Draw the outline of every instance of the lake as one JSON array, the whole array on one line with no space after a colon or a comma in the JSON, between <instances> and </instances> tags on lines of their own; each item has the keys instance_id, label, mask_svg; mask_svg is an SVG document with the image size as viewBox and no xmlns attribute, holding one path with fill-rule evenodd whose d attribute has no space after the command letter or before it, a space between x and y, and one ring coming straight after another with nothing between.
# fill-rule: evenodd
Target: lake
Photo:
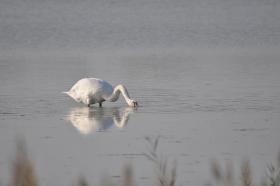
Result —
<instances>
[{"instance_id":1,"label":"lake","mask_svg":"<svg viewBox=\"0 0 280 186\"><path fill-rule=\"evenodd\" d=\"M11 176L11 163L15 153L15 141L18 136L24 136L40 185L74 185L80 176L84 176L90 184L99 184L103 177L108 177L114 182L118 182L122 179L124 166L130 164L133 169L133 178L138 185L153 185L157 180L156 167L142 154L148 152L149 144L146 139L147 135L153 140L160 136L157 152L168 160L169 170L175 160L178 166L176 184L181 185L199 185L204 184L211 179L209 162L216 158L223 168L227 161L233 162L237 180L241 161L245 157L249 157L253 171L254 182L258 184L268 163L275 163L280 146L280 53L280 31L279 14L280 3L276 1L246 1L224 2L220 0L209 2L203 0L195 1L115 1L35 1L30 0L21 2L13 1L0 1L0 142L0 178L2 185L9 185ZM121 84L126 86L131 97L137 100L139 108L128 107L122 95L115 103L104 102L102 109L95 104L89 108L61 92L69 90L79 80L86 77L96 77L104 80L115 86Z\"/></svg>"}]
</instances>

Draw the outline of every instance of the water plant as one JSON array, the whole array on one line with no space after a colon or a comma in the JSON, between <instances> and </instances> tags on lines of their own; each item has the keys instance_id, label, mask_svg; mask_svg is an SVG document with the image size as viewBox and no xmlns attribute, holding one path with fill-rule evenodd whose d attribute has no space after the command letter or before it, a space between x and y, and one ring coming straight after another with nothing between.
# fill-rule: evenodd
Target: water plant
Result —
<instances>
[{"instance_id":1,"label":"water plant","mask_svg":"<svg viewBox=\"0 0 280 186\"><path fill-rule=\"evenodd\" d=\"M267 168L269 172L266 172L266 176L268 179L270 183L270 186L279 186L280 184L280 152L279 150L277 161L277 165L275 166L272 164L268 165Z\"/></svg>"},{"instance_id":2,"label":"water plant","mask_svg":"<svg viewBox=\"0 0 280 186\"><path fill-rule=\"evenodd\" d=\"M12 174L11 182L13 186L38 186L37 176L36 175L29 157L28 154L26 145L23 139L22 138L18 138L17 140L16 138L16 150L15 157L12 163Z\"/></svg>"},{"instance_id":3,"label":"water plant","mask_svg":"<svg viewBox=\"0 0 280 186\"><path fill-rule=\"evenodd\" d=\"M240 178L241 180L241 184L237 184L239 183L234 178L232 162L227 164L225 170L221 169L217 161L213 160L211 163L211 172L217 186L234 186L238 185L247 186L258 186L252 182L251 170L251 166L249 160L250 159L244 158L241 164L241 174ZM263 179L261 181L260 186L280 186L280 152L279 150L277 161L278 162L276 166L272 164L267 165L268 172L266 171L265 170L266 177L267 179ZM213 184L208 183L207 185L211 185ZM267 184L267 180L270 182L268 183Z\"/></svg>"},{"instance_id":4,"label":"water plant","mask_svg":"<svg viewBox=\"0 0 280 186\"><path fill-rule=\"evenodd\" d=\"M173 186L175 185L176 177L176 171L177 165L175 161L171 170L170 179L167 173L167 158L162 157L164 156L159 156L156 151L157 151L158 144L160 136L157 136L153 142L150 137L146 136L146 138L145 138L148 142L149 144L148 153L143 153L144 156L149 160L155 164L157 168L157 171L159 183L160 186Z\"/></svg>"},{"instance_id":5,"label":"water plant","mask_svg":"<svg viewBox=\"0 0 280 186\"><path fill-rule=\"evenodd\" d=\"M29 157L27 147L23 138L18 138L16 141L16 149L15 156L12 162L11 183L10 185L15 186L38 186L39 184L38 180L33 167L34 167ZM225 170L220 167L218 162L214 160L210 163L211 170L212 176L215 181L215 185L220 186L235 186L239 185L246 186L257 186L257 184L253 184L252 180L251 171L251 166L248 159L244 159L241 164L241 184L234 178L233 167L232 163L226 163ZM149 145L147 153L142 154L155 165L158 179L158 185L163 186L175 186L177 175L176 171L177 167L176 161L170 171L168 171L167 164L167 158L162 156L157 153L157 149L160 137L160 135L153 140L149 137L144 138L148 141ZM269 164L265 173L267 179L263 180L260 184L260 186L280 186L280 151L279 151L276 165L272 164ZM137 185L133 180L133 172L132 167L128 165L124 167L122 180L117 183L112 182L110 179L105 179L101 180L100 185L103 186L130 186ZM77 184L79 186L90 186L84 177L79 177ZM208 182L206 185L208 186L212 186L213 184Z\"/></svg>"}]
</instances>

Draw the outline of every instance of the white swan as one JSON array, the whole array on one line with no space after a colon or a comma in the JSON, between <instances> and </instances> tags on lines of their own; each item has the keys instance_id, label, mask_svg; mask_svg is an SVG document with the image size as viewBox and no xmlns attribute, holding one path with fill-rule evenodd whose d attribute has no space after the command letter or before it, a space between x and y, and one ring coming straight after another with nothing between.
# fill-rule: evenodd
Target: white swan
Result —
<instances>
[{"instance_id":1,"label":"white swan","mask_svg":"<svg viewBox=\"0 0 280 186\"><path fill-rule=\"evenodd\" d=\"M78 102L85 103L89 108L91 104L99 103L100 108L102 106L102 102L106 101L113 102L117 101L121 92L129 106L138 107L138 102L132 99L131 99L126 88L122 85L118 85L115 89L108 83L107 82L100 79L94 78L85 78L80 80L73 86L69 92L62 92L67 94L70 96Z\"/></svg>"}]
</instances>

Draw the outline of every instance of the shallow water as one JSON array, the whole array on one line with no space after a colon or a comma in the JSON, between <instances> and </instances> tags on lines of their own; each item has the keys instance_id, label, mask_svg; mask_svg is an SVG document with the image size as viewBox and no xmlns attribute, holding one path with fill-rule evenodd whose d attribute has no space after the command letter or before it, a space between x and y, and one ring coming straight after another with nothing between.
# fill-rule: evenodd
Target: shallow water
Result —
<instances>
[{"instance_id":1,"label":"shallow water","mask_svg":"<svg viewBox=\"0 0 280 186\"><path fill-rule=\"evenodd\" d=\"M235 54L203 53L188 52L190 53L149 53L135 54L127 53L106 55L100 54L87 54L81 55L71 54L55 55L47 54L41 55L21 54L17 56L2 55L1 64L1 82L2 86L0 107L1 123L1 173L5 176L9 174L10 158L14 148L14 139L19 134L25 137L36 165L36 169L42 185L60 184L65 185L75 182L78 176L82 174L93 183L97 183L105 172L117 181L122 174L124 164L130 162L134 168L136 181L140 184L154 183L156 175L152 165L142 154L147 150L148 144L145 139L147 135L153 138L161 134L158 152L167 157L170 163L176 159L178 163L178 183L189 183L196 184L206 180L209 170L209 160L217 157L220 161L229 160L236 162L237 170L241 157L250 156L255 168L260 170L255 175L263 175L263 167L269 162L275 160L279 144L280 93L279 74L280 66L278 53L239 53ZM140 108L129 108L122 97L115 103L104 103L102 109L95 105L89 108L60 92L69 90L78 79L92 76L102 78L114 85L123 84L128 88L130 95L138 101ZM9 181L2 177L4 184Z\"/></svg>"},{"instance_id":2,"label":"shallow water","mask_svg":"<svg viewBox=\"0 0 280 186\"><path fill-rule=\"evenodd\" d=\"M15 141L16 136L21 135L25 137L41 185L70 185L76 183L80 175L84 176L91 183L98 184L104 174L117 182L122 178L124 164L132 164L135 182L140 185L152 185L156 180L156 172L152 163L142 154L147 151L148 144L144 137L149 136L153 139L160 135L158 152L167 158L171 168L173 160L177 160L177 184L182 185L192 185L203 184L210 179L209 161L216 157L222 164L229 160L234 163L234 169L238 172L241 159L245 156L249 156L252 163L254 177L257 184L267 163L274 162L279 149L280 133L280 82L279 27L279 4L275 1L222 2L218 0L212 4L202 1L177 1L173 3L154 1L144 3L119 1L120 3L96 1L92 2L84 1L80 2L28 1L21 2L1 1L0 28L0 99L0 177L2 185L8 185L10 181L11 160L14 155ZM105 80L114 86L121 84L126 86L132 98L138 100L139 108L129 108L122 96L116 103L103 103L102 109L95 105L89 108L60 92L69 90L80 78L95 77Z\"/></svg>"}]
</instances>

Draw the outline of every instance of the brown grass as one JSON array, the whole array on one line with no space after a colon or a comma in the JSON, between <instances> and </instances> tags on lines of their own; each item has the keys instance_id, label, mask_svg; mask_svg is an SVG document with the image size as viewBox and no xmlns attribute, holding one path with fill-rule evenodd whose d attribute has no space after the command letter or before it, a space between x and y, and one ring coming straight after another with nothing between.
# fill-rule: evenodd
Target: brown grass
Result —
<instances>
[{"instance_id":1,"label":"brown grass","mask_svg":"<svg viewBox=\"0 0 280 186\"><path fill-rule=\"evenodd\" d=\"M251 167L248 159L244 159L241 164L241 184L236 184L239 182L234 179L233 170L232 172L233 168L232 164L227 164L226 169L225 171L220 168L218 162L216 161L212 161L211 164L211 172L217 186L222 186L220 185L229 186L235 186L239 185L246 186L258 186L258 184L253 184L252 182L251 171ZM261 181L260 186L280 186L280 152L279 150L277 161L277 166L275 166L271 164L267 166L267 168L269 172L266 172L266 176L267 180L263 179ZM268 179L269 183L268 185L267 181Z\"/></svg>"},{"instance_id":2,"label":"brown grass","mask_svg":"<svg viewBox=\"0 0 280 186\"><path fill-rule=\"evenodd\" d=\"M212 160L212 162L210 164L211 168L211 172L216 184L217 185L221 185L234 186L236 185L234 177L233 168L232 164L231 163L227 163L225 169L226 170L221 169L218 162L214 160Z\"/></svg>"},{"instance_id":3,"label":"brown grass","mask_svg":"<svg viewBox=\"0 0 280 186\"><path fill-rule=\"evenodd\" d=\"M250 186L252 185L251 176L251 170L249 162L249 160L245 159L241 165L241 173L242 185L245 186Z\"/></svg>"},{"instance_id":4,"label":"brown grass","mask_svg":"<svg viewBox=\"0 0 280 186\"><path fill-rule=\"evenodd\" d=\"M29 157L26 145L23 139L16 139L16 152L14 160L12 161L11 184L13 186L39 186L36 175ZM225 169L220 168L218 161L212 161L210 165L211 167L211 172L217 186L258 186L252 183L251 171L251 167L248 159L244 159L241 164L241 176L239 181L235 179L233 171L233 165L230 163L226 164ZM175 184L177 175L176 171L177 167L176 161L173 165L170 171L168 171L167 164L167 159L157 154L157 148L160 136L158 136L154 141L147 137L146 138L149 144L148 153L142 154L155 165L158 177L158 185L163 186L175 186ZM259 186L280 186L280 150L279 152L276 165L271 164L267 166L266 176L267 180L262 180ZM101 186L115 186L119 185L126 186L131 186L136 185L133 180L133 171L131 166L125 166L123 173L122 181L117 183L113 183L110 179L103 179L100 183ZM79 177L77 185L80 186L89 186L89 185L84 177ZM210 182L208 185L212 185Z\"/></svg>"},{"instance_id":5,"label":"brown grass","mask_svg":"<svg viewBox=\"0 0 280 186\"><path fill-rule=\"evenodd\" d=\"M280 186L280 151L279 151L277 159L277 165L275 166L272 164L268 165L267 168L269 172L266 172L266 177L267 177L269 181L269 185L272 186Z\"/></svg>"},{"instance_id":6,"label":"brown grass","mask_svg":"<svg viewBox=\"0 0 280 186\"><path fill-rule=\"evenodd\" d=\"M16 156L12 163L12 178L11 182L13 186L37 186L38 184L36 176L29 158L28 159L28 155L26 145L23 139L17 139L16 144Z\"/></svg>"}]
</instances>

